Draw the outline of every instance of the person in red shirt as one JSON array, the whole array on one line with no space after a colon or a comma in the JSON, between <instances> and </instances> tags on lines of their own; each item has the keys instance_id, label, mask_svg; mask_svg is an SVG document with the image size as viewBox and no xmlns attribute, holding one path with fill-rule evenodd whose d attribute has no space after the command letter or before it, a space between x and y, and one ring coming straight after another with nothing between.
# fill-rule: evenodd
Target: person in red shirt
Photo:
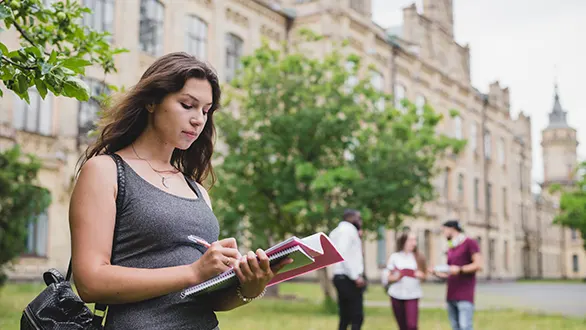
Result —
<instances>
[{"instance_id":1,"label":"person in red shirt","mask_svg":"<svg viewBox=\"0 0 586 330\"><path fill-rule=\"evenodd\" d=\"M444 235L449 243L449 248L447 252L447 261L448 267L445 269L435 269L430 272L435 275L441 278L447 279L447 305L450 322L453 330L473 330L474 298L476 282L476 273L482 269L483 262L478 243L473 239L465 235L457 220L451 220L444 223L442 229Z\"/></svg>"}]
</instances>

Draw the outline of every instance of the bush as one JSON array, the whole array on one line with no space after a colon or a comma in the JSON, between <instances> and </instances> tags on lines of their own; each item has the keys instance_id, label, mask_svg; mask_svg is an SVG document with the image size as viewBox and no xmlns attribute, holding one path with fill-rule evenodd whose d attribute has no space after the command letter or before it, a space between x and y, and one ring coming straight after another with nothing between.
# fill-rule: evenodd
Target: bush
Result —
<instances>
[{"instance_id":1,"label":"bush","mask_svg":"<svg viewBox=\"0 0 586 330\"><path fill-rule=\"evenodd\" d=\"M12 148L0 153L0 280L0 288L6 280L5 266L25 251L27 230L29 222L35 220L37 215L44 211L51 204L51 198L48 190L37 185L37 176L41 166L40 161L31 155L22 155L18 145Z\"/></svg>"}]
</instances>

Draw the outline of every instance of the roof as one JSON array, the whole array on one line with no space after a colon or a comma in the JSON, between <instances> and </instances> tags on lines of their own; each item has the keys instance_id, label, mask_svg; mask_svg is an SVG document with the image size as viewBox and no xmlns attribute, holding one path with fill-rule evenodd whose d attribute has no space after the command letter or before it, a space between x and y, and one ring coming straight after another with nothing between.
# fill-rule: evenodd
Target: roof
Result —
<instances>
[{"instance_id":1,"label":"roof","mask_svg":"<svg viewBox=\"0 0 586 330\"><path fill-rule=\"evenodd\" d=\"M569 128L567 121L567 112L562 108L558 91L558 87L557 82L555 85L554 102L552 110L549 114L549 123L547 128Z\"/></svg>"},{"instance_id":2,"label":"roof","mask_svg":"<svg viewBox=\"0 0 586 330\"><path fill-rule=\"evenodd\" d=\"M262 6L271 10L290 19L294 19L296 16L296 12L294 9L290 8L285 8L281 6L281 5L275 2L271 2L259 0L255 0L256 3L262 5Z\"/></svg>"}]
</instances>

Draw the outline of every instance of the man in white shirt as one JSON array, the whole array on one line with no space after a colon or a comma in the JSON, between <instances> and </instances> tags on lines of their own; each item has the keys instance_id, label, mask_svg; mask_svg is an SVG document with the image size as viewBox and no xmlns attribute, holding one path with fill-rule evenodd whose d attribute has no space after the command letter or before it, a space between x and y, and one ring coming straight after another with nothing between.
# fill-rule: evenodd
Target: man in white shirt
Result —
<instances>
[{"instance_id":1,"label":"man in white shirt","mask_svg":"<svg viewBox=\"0 0 586 330\"><path fill-rule=\"evenodd\" d=\"M359 235L360 226L362 221L360 211L349 209L344 212L343 219L337 227L330 233L330 238L344 259L345 260L332 266L333 275L334 275L333 281L337 291L339 311L339 330L347 330L348 325L352 325L351 330L357 330L361 329L364 317L363 308L363 288L366 284L363 276L364 272L364 268L361 239Z\"/></svg>"}]
</instances>

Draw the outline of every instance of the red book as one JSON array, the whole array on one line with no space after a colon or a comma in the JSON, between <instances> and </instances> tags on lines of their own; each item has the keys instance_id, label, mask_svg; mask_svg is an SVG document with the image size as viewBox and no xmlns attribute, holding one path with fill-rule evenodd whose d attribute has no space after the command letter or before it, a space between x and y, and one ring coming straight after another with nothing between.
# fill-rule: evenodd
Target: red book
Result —
<instances>
[{"instance_id":1,"label":"red book","mask_svg":"<svg viewBox=\"0 0 586 330\"><path fill-rule=\"evenodd\" d=\"M293 263L287 265L281 269L267 285L269 287L279 283L342 261L344 260L327 235L321 232L304 238L292 237L264 251L273 265L288 257L293 259ZM192 295L198 295L203 293L215 291L230 286L236 285L239 282L232 267L230 269L219 275L197 285L186 289L181 294L182 298Z\"/></svg>"},{"instance_id":2,"label":"red book","mask_svg":"<svg viewBox=\"0 0 586 330\"><path fill-rule=\"evenodd\" d=\"M402 276L412 277L415 278L415 270L409 269L402 269L398 271L400 272Z\"/></svg>"}]
</instances>

